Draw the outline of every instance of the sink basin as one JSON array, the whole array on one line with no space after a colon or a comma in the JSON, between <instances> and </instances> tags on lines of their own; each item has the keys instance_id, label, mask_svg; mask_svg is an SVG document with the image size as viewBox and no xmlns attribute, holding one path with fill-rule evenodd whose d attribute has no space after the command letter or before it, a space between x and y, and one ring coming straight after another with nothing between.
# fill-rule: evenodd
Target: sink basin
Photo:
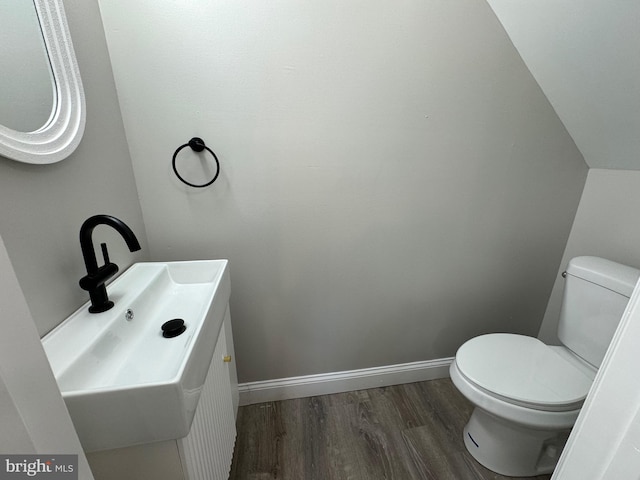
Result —
<instances>
[{"instance_id":1,"label":"sink basin","mask_svg":"<svg viewBox=\"0 0 640 480\"><path fill-rule=\"evenodd\" d=\"M198 261L134 264L107 287L109 297L116 305L104 313L90 314L86 304L43 338L42 342L60 389L85 451L95 451L184 437L188 434L227 308L231 290L227 260ZM186 331L172 338L164 338L161 328L164 323L175 318L184 320Z\"/></svg>"}]
</instances>

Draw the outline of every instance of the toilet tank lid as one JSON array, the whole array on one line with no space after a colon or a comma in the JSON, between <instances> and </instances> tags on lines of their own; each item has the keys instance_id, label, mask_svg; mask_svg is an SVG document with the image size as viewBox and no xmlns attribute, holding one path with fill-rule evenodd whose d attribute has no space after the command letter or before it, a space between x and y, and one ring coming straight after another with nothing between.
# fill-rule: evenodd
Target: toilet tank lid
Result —
<instances>
[{"instance_id":1,"label":"toilet tank lid","mask_svg":"<svg viewBox=\"0 0 640 480\"><path fill-rule=\"evenodd\" d=\"M567 274L574 276L612 290L629 298L640 276L640 270L632 267L601 258L592 256L580 256L572 259L567 268Z\"/></svg>"}]
</instances>

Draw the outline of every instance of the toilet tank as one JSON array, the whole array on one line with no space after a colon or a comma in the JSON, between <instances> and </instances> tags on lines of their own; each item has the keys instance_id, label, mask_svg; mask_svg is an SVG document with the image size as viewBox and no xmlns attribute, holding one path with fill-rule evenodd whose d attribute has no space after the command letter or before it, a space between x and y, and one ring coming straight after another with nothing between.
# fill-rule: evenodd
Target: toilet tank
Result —
<instances>
[{"instance_id":1,"label":"toilet tank","mask_svg":"<svg viewBox=\"0 0 640 480\"><path fill-rule=\"evenodd\" d=\"M640 275L640 270L608 260L596 257L583 256L572 259L567 267L564 294L558 329L558 338L567 348L595 367L599 367L610 343L630 297Z\"/></svg>"}]
</instances>

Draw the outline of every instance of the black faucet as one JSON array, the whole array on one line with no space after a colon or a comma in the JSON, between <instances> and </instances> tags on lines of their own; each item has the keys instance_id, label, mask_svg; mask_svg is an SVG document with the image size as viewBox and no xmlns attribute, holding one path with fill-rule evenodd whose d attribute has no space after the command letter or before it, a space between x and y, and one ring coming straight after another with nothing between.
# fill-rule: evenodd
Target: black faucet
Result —
<instances>
[{"instance_id":1,"label":"black faucet","mask_svg":"<svg viewBox=\"0 0 640 480\"><path fill-rule=\"evenodd\" d=\"M96 215L87 219L82 225L80 231L80 241L82 252L87 270L87 275L80 279L79 286L90 293L91 305L88 309L90 313L98 313L106 311L113 307L114 303L108 299L105 282L118 272L118 266L110 262L106 243L100 244L105 264L99 268L92 240L92 232L97 225L102 224L110 226L121 234L131 252L137 251L141 249L140 245L133 231L123 222L117 218L107 215Z\"/></svg>"}]
</instances>

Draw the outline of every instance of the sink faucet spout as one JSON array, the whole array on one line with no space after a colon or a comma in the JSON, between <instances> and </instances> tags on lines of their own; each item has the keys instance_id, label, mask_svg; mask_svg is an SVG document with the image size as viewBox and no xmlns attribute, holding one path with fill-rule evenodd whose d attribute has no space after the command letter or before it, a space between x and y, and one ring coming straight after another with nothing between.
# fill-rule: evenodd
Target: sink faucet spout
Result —
<instances>
[{"instance_id":1,"label":"sink faucet spout","mask_svg":"<svg viewBox=\"0 0 640 480\"><path fill-rule=\"evenodd\" d=\"M114 263L110 262L106 244L101 244L105 264L99 268L92 240L92 234L95 227L102 224L112 227L122 236L131 252L137 251L141 249L140 245L133 231L123 222L118 218L108 215L96 215L87 219L80 228L80 242L83 256L87 271L87 275L80 279L79 284L81 288L88 291L91 300L90 313L98 313L106 311L113 307L113 302L108 299L105 282L118 272L118 266Z\"/></svg>"}]
</instances>

